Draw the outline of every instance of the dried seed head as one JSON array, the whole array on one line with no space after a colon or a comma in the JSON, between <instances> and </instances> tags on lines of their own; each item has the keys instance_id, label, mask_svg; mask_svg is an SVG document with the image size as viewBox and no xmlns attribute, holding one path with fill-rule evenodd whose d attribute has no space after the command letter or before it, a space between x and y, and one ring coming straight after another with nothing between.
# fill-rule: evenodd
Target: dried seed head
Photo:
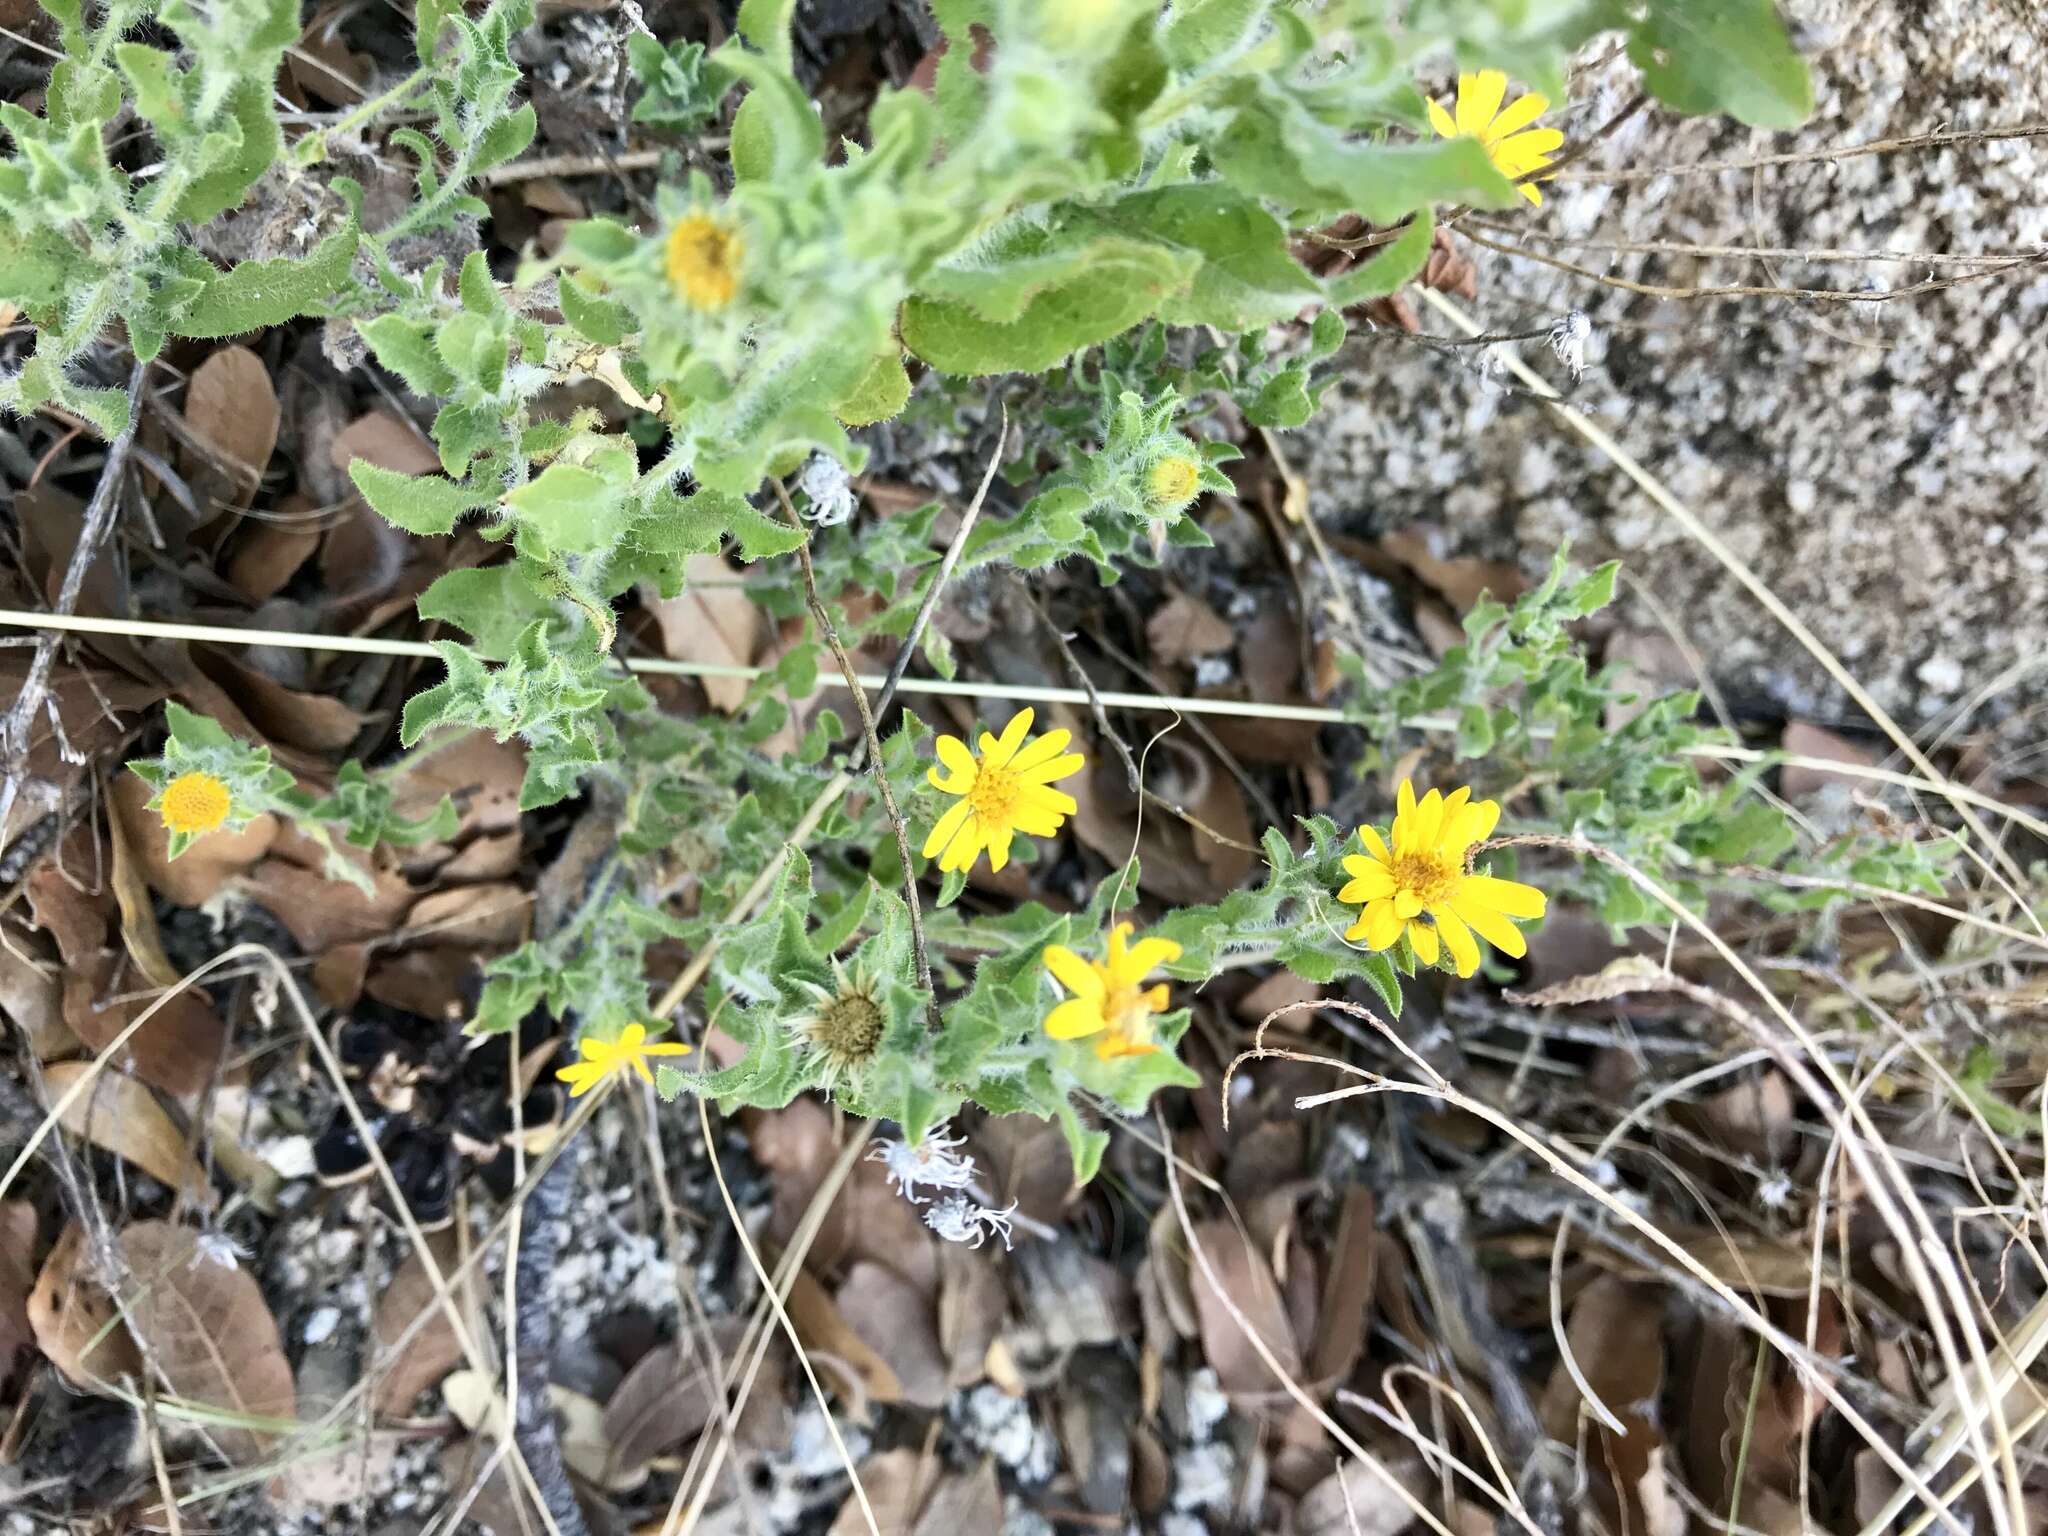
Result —
<instances>
[{"instance_id":1,"label":"dried seed head","mask_svg":"<svg viewBox=\"0 0 2048 1536\"><path fill-rule=\"evenodd\" d=\"M794 1022L796 1029L825 1063L827 1084L844 1077L857 1077L876 1056L887 1020L872 979L857 972L850 978L835 964L835 990L810 986L817 999L814 1008Z\"/></svg>"}]
</instances>

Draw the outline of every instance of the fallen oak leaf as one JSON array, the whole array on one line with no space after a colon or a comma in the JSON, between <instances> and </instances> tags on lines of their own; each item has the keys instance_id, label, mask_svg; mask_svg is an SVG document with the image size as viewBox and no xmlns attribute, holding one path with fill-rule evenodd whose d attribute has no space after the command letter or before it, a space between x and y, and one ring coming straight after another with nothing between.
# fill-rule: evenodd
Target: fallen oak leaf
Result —
<instances>
[{"instance_id":1,"label":"fallen oak leaf","mask_svg":"<svg viewBox=\"0 0 2048 1536\"><path fill-rule=\"evenodd\" d=\"M207 1209L214 1205L214 1194L199 1163L194 1159L187 1137L145 1085L121 1072L99 1069L94 1062L64 1062L45 1067L45 1082L53 1104L61 1103L74 1087L96 1073L96 1080L64 1106L59 1119L66 1129L137 1167Z\"/></svg>"},{"instance_id":2,"label":"fallen oak leaf","mask_svg":"<svg viewBox=\"0 0 2048 1536\"><path fill-rule=\"evenodd\" d=\"M44 1262L25 1308L37 1347L67 1380L84 1391L98 1391L108 1384L138 1377L143 1366L140 1350L110 1298L93 1273L84 1226L75 1220L69 1223Z\"/></svg>"}]
</instances>

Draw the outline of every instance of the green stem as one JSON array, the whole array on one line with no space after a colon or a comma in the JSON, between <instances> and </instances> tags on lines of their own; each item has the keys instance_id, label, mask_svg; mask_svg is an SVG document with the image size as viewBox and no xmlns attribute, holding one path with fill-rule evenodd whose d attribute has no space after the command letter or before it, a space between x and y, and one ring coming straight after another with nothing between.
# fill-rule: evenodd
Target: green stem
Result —
<instances>
[{"instance_id":1,"label":"green stem","mask_svg":"<svg viewBox=\"0 0 2048 1536\"><path fill-rule=\"evenodd\" d=\"M400 98L410 93L427 80L432 71L430 66L423 65L383 92L365 101L333 124L302 136L292 148L293 164L302 169L312 166L324 158L330 136L349 133L379 115Z\"/></svg>"}]
</instances>

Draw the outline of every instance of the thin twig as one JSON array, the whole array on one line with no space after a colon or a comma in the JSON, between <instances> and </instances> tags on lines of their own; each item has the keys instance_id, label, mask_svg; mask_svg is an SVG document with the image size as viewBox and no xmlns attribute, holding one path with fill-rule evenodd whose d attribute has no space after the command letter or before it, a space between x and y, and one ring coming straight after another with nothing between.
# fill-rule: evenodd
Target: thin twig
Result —
<instances>
[{"instance_id":1,"label":"thin twig","mask_svg":"<svg viewBox=\"0 0 2048 1536\"><path fill-rule=\"evenodd\" d=\"M1643 169L1569 171L1556 178L1562 182L1617 183L1648 181L1667 176L1712 174L1729 171L1746 171L1782 165L1845 160L1871 155L1959 144L2048 137L2048 124L2025 124L2006 128L1948 131L1881 140L1822 150L1784 153L1733 160L1702 162L1689 165L1665 164Z\"/></svg>"},{"instance_id":2,"label":"thin twig","mask_svg":"<svg viewBox=\"0 0 2048 1536\"><path fill-rule=\"evenodd\" d=\"M885 716L904 680L905 674L978 517L1001 459L1003 444L1007 441L1008 423L1006 403L999 402L1000 431L976 493L966 510L884 680L874 707L877 717Z\"/></svg>"},{"instance_id":3,"label":"thin twig","mask_svg":"<svg viewBox=\"0 0 2048 1536\"><path fill-rule=\"evenodd\" d=\"M1877 290L1798 288L1769 285L1676 286L1645 283L1605 273L1519 246L1494 240L1468 228L1462 232L1474 245L1529 260L1565 273L1633 293L1664 299L1780 298L1843 304L1872 304L1922 296L1964 284L2035 268L2048 261L2048 252L1948 277L1931 279L1903 287Z\"/></svg>"},{"instance_id":4,"label":"thin twig","mask_svg":"<svg viewBox=\"0 0 2048 1536\"><path fill-rule=\"evenodd\" d=\"M1984 266L2027 260L2039 256L2042 252L2021 250L1966 254L1901 250L1877 250L1711 245L1661 241L1609 241L1539 232L1496 219L1475 217L1471 222L1478 227L1550 248L1586 249L1621 254L1659 255L1702 258L1754 258L1824 262L1860 262L1937 265Z\"/></svg>"},{"instance_id":5,"label":"thin twig","mask_svg":"<svg viewBox=\"0 0 2048 1536\"><path fill-rule=\"evenodd\" d=\"M127 393L127 423L109 445L99 480L83 518L55 605L55 616L70 617L76 608L86 576L114 524L128 456L139 425L141 388L149 364L137 361L132 371ZM0 727L0 767L4 767L4 779L0 779L0 848L4 848L7 820L27 775L30 732L37 713L44 706L58 642L56 630L46 631L40 638L21 690Z\"/></svg>"},{"instance_id":6,"label":"thin twig","mask_svg":"<svg viewBox=\"0 0 2048 1536\"><path fill-rule=\"evenodd\" d=\"M790 522L802 538L796 548L808 607L842 673L861 720L870 773L876 786L899 851L918 984L923 993L929 1027L935 1035L943 1026L931 976L930 963L924 934L916 868L911 855L907 825L895 798L882 757L873 710L819 593L810 556L808 535L779 478L770 480Z\"/></svg>"}]
</instances>

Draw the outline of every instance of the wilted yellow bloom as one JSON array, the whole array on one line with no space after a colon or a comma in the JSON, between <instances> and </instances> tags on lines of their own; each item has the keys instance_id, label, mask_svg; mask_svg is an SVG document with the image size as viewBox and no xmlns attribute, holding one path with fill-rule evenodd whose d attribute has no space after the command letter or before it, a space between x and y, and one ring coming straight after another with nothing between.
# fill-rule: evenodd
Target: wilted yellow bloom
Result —
<instances>
[{"instance_id":1,"label":"wilted yellow bloom","mask_svg":"<svg viewBox=\"0 0 2048 1536\"><path fill-rule=\"evenodd\" d=\"M940 871L968 870L986 847L992 870L1001 870L1007 862L1014 833L1050 837L1078 806L1072 797L1048 786L1081 770L1086 764L1082 754L1064 752L1071 733L1061 728L1026 742L1035 712L1027 707L1010 720L999 737L983 731L978 759L959 738L941 733L934 744L942 766L928 769L928 780L938 790L961 798L937 820L922 849L923 857L938 857Z\"/></svg>"},{"instance_id":2,"label":"wilted yellow bloom","mask_svg":"<svg viewBox=\"0 0 2048 1536\"><path fill-rule=\"evenodd\" d=\"M1442 138L1469 137L1479 140L1496 169L1511 181L1550 164L1550 152L1562 146L1564 134L1553 128L1528 128L1549 107L1548 97L1531 91L1503 109L1508 77L1500 70L1486 70L1459 76L1454 116L1434 100L1427 104L1431 123ZM1544 198L1534 185L1523 181L1518 190L1533 204L1540 206Z\"/></svg>"},{"instance_id":3,"label":"wilted yellow bloom","mask_svg":"<svg viewBox=\"0 0 2048 1536\"><path fill-rule=\"evenodd\" d=\"M228 785L218 777L202 770L180 774L166 786L160 797L159 813L166 828L172 833L196 836L212 832L224 824L232 810L232 797Z\"/></svg>"},{"instance_id":4,"label":"wilted yellow bloom","mask_svg":"<svg viewBox=\"0 0 2048 1536\"><path fill-rule=\"evenodd\" d=\"M1134 926L1127 922L1115 925L1108 936L1106 960L1088 960L1063 945L1047 946L1041 957L1049 972L1073 995L1056 1006L1043 1021L1048 1034L1059 1041L1099 1036L1094 1047L1097 1057L1105 1061L1154 1053L1160 1048L1152 1039L1152 1015L1168 1010L1170 989L1163 981L1146 988L1144 980L1154 969L1180 958L1182 947L1173 941L1155 937L1128 944Z\"/></svg>"},{"instance_id":5,"label":"wilted yellow bloom","mask_svg":"<svg viewBox=\"0 0 2048 1536\"><path fill-rule=\"evenodd\" d=\"M652 1085L654 1078L647 1065L648 1057L688 1055L693 1050L689 1044L673 1041L647 1044L647 1027L637 1022L624 1027L615 1043L585 1036L579 1043L580 1062L557 1070L556 1076L571 1085L571 1098L580 1097L614 1074L630 1070Z\"/></svg>"},{"instance_id":6,"label":"wilted yellow bloom","mask_svg":"<svg viewBox=\"0 0 2048 1536\"><path fill-rule=\"evenodd\" d=\"M1461 977L1472 976L1481 956L1473 933L1514 958L1526 954L1526 939L1508 918L1538 918L1546 908L1545 893L1527 884L1465 871L1469 849L1492 834L1501 813L1497 801L1470 801L1470 787L1461 787L1447 797L1433 789L1418 802L1410 781L1403 780L1398 792L1391 851L1371 826L1359 829L1366 854L1345 857L1343 867L1353 878L1336 893L1339 901L1362 906L1357 920L1345 935L1377 951L1392 947L1405 929L1418 958L1425 964L1436 964L1442 942Z\"/></svg>"},{"instance_id":7,"label":"wilted yellow bloom","mask_svg":"<svg viewBox=\"0 0 2048 1536\"><path fill-rule=\"evenodd\" d=\"M672 228L667 241L665 267L670 282L684 302L699 310L714 311L727 306L737 294L743 245L737 231L704 212L693 212L682 217Z\"/></svg>"}]
</instances>

